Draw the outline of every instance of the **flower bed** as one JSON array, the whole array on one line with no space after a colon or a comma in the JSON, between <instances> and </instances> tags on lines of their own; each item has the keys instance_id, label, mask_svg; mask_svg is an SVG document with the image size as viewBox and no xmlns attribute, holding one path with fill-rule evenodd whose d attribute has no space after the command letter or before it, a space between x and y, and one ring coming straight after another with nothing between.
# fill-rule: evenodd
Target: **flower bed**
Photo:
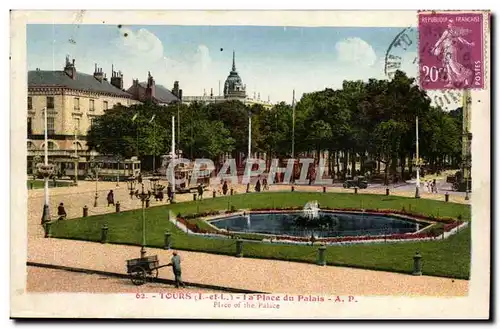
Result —
<instances>
[{"instance_id":1,"label":"flower bed","mask_svg":"<svg viewBox=\"0 0 500 329\"><path fill-rule=\"evenodd\" d=\"M267 241L281 243L298 243L302 244L309 243L332 244L371 243L390 241L403 241L432 240L441 236L445 237L455 232L459 227L468 225L464 222L455 219L446 217L436 218L408 212L389 209L363 209L363 210L352 208L326 208L320 209L324 211L336 211L340 212L365 213L403 216L412 219L435 223L428 228L431 228L438 223L445 224L436 229L432 229L411 233L403 233L384 235L347 236L323 238L290 236L286 235L273 236L262 234L262 240ZM224 237L234 237L235 232L230 232L216 228L210 229L203 229L196 223L189 222L189 220L212 216L235 213L239 210L233 209L222 211L212 211L176 217L176 222L184 226L190 233L202 235ZM250 209L251 213L274 212L276 213L303 210L299 207L294 207L283 209L268 209L264 208L256 209Z\"/></svg>"}]
</instances>

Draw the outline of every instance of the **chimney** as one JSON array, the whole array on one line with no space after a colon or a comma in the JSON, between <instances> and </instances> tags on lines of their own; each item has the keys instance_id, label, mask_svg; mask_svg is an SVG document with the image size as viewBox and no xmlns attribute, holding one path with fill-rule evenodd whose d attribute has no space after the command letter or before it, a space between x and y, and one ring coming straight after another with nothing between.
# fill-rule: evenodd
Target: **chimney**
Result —
<instances>
[{"instance_id":1,"label":"chimney","mask_svg":"<svg viewBox=\"0 0 500 329\"><path fill-rule=\"evenodd\" d=\"M211 90L210 97L213 98L213 88L211 88Z\"/></svg>"},{"instance_id":2,"label":"chimney","mask_svg":"<svg viewBox=\"0 0 500 329\"><path fill-rule=\"evenodd\" d=\"M178 99L179 97L179 81L175 81L174 84L174 88L173 86L172 92Z\"/></svg>"},{"instance_id":3,"label":"chimney","mask_svg":"<svg viewBox=\"0 0 500 329\"><path fill-rule=\"evenodd\" d=\"M115 87L121 90L123 90L123 75L120 70L119 72L114 71L114 67L112 64L112 75L110 83Z\"/></svg>"},{"instance_id":4,"label":"chimney","mask_svg":"<svg viewBox=\"0 0 500 329\"><path fill-rule=\"evenodd\" d=\"M183 92L181 88L179 91L179 97L178 97L181 102L182 102L182 98Z\"/></svg>"},{"instance_id":5,"label":"chimney","mask_svg":"<svg viewBox=\"0 0 500 329\"><path fill-rule=\"evenodd\" d=\"M102 68L98 68L97 63L95 65L95 70L93 75L95 79L102 83L103 79L104 79L104 75L102 71Z\"/></svg>"},{"instance_id":6,"label":"chimney","mask_svg":"<svg viewBox=\"0 0 500 329\"><path fill-rule=\"evenodd\" d=\"M133 86L138 86L139 84L139 80L137 79L133 79Z\"/></svg>"},{"instance_id":7,"label":"chimney","mask_svg":"<svg viewBox=\"0 0 500 329\"><path fill-rule=\"evenodd\" d=\"M148 72L148 76L146 92L146 99L153 101L155 97L155 82L153 78L150 73L151 72Z\"/></svg>"},{"instance_id":8,"label":"chimney","mask_svg":"<svg viewBox=\"0 0 500 329\"><path fill-rule=\"evenodd\" d=\"M75 59L73 59L71 63L69 60L69 56L66 56L66 64L64 68L64 72L72 79L75 80L76 78L76 72L75 63Z\"/></svg>"}]
</instances>

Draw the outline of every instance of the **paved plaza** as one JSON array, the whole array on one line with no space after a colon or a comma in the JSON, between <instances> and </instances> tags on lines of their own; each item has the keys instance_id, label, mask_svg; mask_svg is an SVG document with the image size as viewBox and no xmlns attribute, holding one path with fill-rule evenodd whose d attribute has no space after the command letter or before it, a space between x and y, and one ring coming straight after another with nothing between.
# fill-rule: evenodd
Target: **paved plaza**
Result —
<instances>
[{"instance_id":1,"label":"paved plaza","mask_svg":"<svg viewBox=\"0 0 500 329\"><path fill-rule=\"evenodd\" d=\"M468 281L424 276L418 277L397 273L328 266L271 260L240 258L195 252L180 251L183 261L183 279L187 282L266 292L285 293L315 293L357 295L396 295L465 296L468 291ZM139 247L94 243L90 242L43 238L43 230L40 224L44 199L43 189L29 191L28 210L28 261L32 262L119 273L126 273L125 260L139 257ZM50 189L52 218L54 219L57 206L60 202L64 203L68 215L68 219L82 217L82 207L88 206L90 215L114 212L114 206L107 207L105 203L107 193L112 189L115 195L115 201L120 201L122 211L141 208L140 200L130 198L125 181L121 182L117 188L116 182L98 182L98 206L93 208L96 182L82 181L76 186ZM391 187L391 195L414 197L414 185L405 188ZM168 263L172 251L157 249L148 249L149 254L158 254L161 264ZM35 291L42 289L36 285L44 285L43 280L32 280L37 275L30 275L28 279L28 286ZM433 194L422 191L422 198L444 200L443 192ZM298 186L295 191L322 191L322 186ZM385 193L385 187L361 190L357 193ZM160 269L160 278L173 279L171 269ZM465 202L463 194L450 194L450 202ZM179 202L192 200L192 194L177 194L175 199ZM328 192L354 193L353 191L339 187L328 187ZM290 190L290 186L272 185L269 191ZM88 284L90 293L92 284L78 279L79 288L75 288L74 292ZM238 185L233 188L238 193L245 193L246 186ZM163 205L168 203L152 201L151 206ZM212 192L207 190L207 196L212 198ZM96 288L96 292L104 292L103 288Z\"/></svg>"}]
</instances>

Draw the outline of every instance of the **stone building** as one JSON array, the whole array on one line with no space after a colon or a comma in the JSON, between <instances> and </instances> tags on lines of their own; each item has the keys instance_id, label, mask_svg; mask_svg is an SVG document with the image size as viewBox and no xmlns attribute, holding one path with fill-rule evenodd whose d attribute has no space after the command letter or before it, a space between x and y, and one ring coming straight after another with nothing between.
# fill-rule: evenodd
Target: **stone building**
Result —
<instances>
[{"instance_id":1,"label":"stone building","mask_svg":"<svg viewBox=\"0 0 500 329\"><path fill-rule=\"evenodd\" d=\"M93 119L103 114L107 110L116 105L128 106L140 103L148 99L163 105L178 101L178 98L165 88L161 86L156 86L153 78L149 73L147 82L139 83L137 79L128 90L123 90L123 74L119 71L115 71L113 67L109 81L101 67L96 66L93 74L78 72L73 58L71 62L68 56L63 70L53 71L47 71L38 69L28 72L27 127L28 171L34 167L34 157L40 156L43 160L44 152L44 108L47 108L47 126L49 157L51 161L56 162L61 159L68 159L74 157L76 144L78 156L88 158L89 154L86 143L86 135L92 124Z\"/></svg>"},{"instance_id":2,"label":"stone building","mask_svg":"<svg viewBox=\"0 0 500 329\"><path fill-rule=\"evenodd\" d=\"M134 98L142 102L151 101L156 104L165 106L169 104L177 102L182 96L182 90L179 90L179 85L177 80L174 84L174 89L171 91L161 85L156 85L154 78L151 75L148 71L148 78L146 82L141 82L140 83L138 79L134 79L131 87L127 91L127 93L131 94Z\"/></svg>"},{"instance_id":3,"label":"stone building","mask_svg":"<svg viewBox=\"0 0 500 329\"><path fill-rule=\"evenodd\" d=\"M208 96L205 91L202 96L186 96L182 97L182 102L188 104L193 102L214 103L223 102L229 100L238 100L247 105L259 104L268 109L272 107L272 105L269 100L267 102L260 99L260 92L257 98L254 92L253 99L247 95L246 89L246 85L244 85L236 69L235 57L235 53L233 50L233 55L232 68L224 84L223 95L214 95L212 88Z\"/></svg>"}]
</instances>

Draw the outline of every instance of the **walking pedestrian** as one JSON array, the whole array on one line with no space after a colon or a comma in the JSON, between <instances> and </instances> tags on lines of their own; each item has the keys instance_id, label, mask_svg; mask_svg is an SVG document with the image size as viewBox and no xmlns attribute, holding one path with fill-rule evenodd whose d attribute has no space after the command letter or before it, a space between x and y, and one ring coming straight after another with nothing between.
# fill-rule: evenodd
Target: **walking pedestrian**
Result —
<instances>
[{"instance_id":1,"label":"walking pedestrian","mask_svg":"<svg viewBox=\"0 0 500 329\"><path fill-rule=\"evenodd\" d=\"M107 196L107 206L111 205L110 204L114 206L115 205L114 198L113 190L110 190L110 191Z\"/></svg>"},{"instance_id":2,"label":"walking pedestrian","mask_svg":"<svg viewBox=\"0 0 500 329\"><path fill-rule=\"evenodd\" d=\"M256 192L260 192L261 190L261 186L260 179L258 179L257 183L256 181L255 190Z\"/></svg>"},{"instance_id":3,"label":"walking pedestrian","mask_svg":"<svg viewBox=\"0 0 500 329\"><path fill-rule=\"evenodd\" d=\"M171 183L169 183L167 187L167 194L168 200L171 204L172 203L173 197L173 191Z\"/></svg>"},{"instance_id":4,"label":"walking pedestrian","mask_svg":"<svg viewBox=\"0 0 500 329\"><path fill-rule=\"evenodd\" d=\"M433 185L434 193L438 193L436 179L433 180Z\"/></svg>"},{"instance_id":5,"label":"walking pedestrian","mask_svg":"<svg viewBox=\"0 0 500 329\"><path fill-rule=\"evenodd\" d=\"M263 189L264 191L269 189L267 182L267 179L265 178L263 178Z\"/></svg>"},{"instance_id":6,"label":"walking pedestrian","mask_svg":"<svg viewBox=\"0 0 500 329\"><path fill-rule=\"evenodd\" d=\"M224 196L225 195L227 194L228 188L227 181L224 181L222 187L222 191Z\"/></svg>"},{"instance_id":7,"label":"walking pedestrian","mask_svg":"<svg viewBox=\"0 0 500 329\"><path fill-rule=\"evenodd\" d=\"M198 194L199 200L202 200L203 198L203 191L204 193L203 185L200 183L198 186L197 191L198 189Z\"/></svg>"},{"instance_id":8,"label":"walking pedestrian","mask_svg":"<svg viewBox=\"0 0 500 329\"><path fill-rule=\"evenodd\" d=\"M185 285L182 280L181 275L181 259L177 252L178 251L174 251L172 256L171 261L167 266L172 266L173 272L175 278L175 282L176 288L179 288L180 286L185 287Z\"/></svg>"},{"instance_id":9,"label":"walking pedestrian","mask_svg":"<svg viewBox=\"0 0 500 329\"><path fill-rule=\"evenodd\" d=\"M424 181L424 190L427 191L428 191L428 182L426 181Z\"/></svg>"}]
</instances>

